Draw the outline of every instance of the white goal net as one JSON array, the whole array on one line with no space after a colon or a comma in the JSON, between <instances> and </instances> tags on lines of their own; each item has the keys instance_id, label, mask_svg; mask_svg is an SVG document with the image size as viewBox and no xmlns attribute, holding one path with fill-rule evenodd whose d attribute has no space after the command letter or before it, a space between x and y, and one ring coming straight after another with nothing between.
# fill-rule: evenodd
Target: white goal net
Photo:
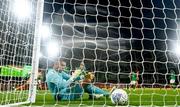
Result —
<instances>
[{"instance_id":1,"label":"white goal net","mask_svg":"<svg viewBox=\"0 0 180 107\"><path fill-rule=\"evenodd\" d=\"M150 105L164 106L169 105L180 105L180 57L180 0L44 0L43 21L41 26L41 22L37 25L37 0L28 0L31 11L30 13L27 6L24 10L26 18L21 16L23 12L19 13L17 12L24 9L17 10L12 6L19 7L24 5L16 5L15 1L23 1L21 0L13 0L13 3L8 0L2 0L0 7L0 63L0 99L1 105L18 102L26 101L32 94L36 95L36 102L34 105L42 105L46 106L51 105L78 106L82 105L89 106L113 106L110 97L104 97L97 99L88 95L88 89L83 89L83 96L73 99L68 99L68 101L61 101L62 97L64 93L60 93L60 99L56 98L51 88L47 83L52 79L47 79L49 70L53 68L53 63L58 59L63 59L66 63L65 72L70 75L79 68L82 61L85 66L83 70L87 72L92 71L95 76L91 84L109 92L113 86L123 89L127 92L129 98L127 105L133 105L137 106ZM40 43L40 50L34 53L36 57L40 55L40 59L34 58L39 61L38 72L30 73L37 68L37 64L33 69L33 45L37 47ZM39 33L41 36L41 42L34 45L34 37ZM31 91L29 91L29 78L33 78L33 82L30 86ZM65 83L59 82L57 87ZM35 73L35 78L29 76ZM37 83L37 89L33 87ZM52 83L58 79L56 78Z\"/></svg>"}]
</instances>

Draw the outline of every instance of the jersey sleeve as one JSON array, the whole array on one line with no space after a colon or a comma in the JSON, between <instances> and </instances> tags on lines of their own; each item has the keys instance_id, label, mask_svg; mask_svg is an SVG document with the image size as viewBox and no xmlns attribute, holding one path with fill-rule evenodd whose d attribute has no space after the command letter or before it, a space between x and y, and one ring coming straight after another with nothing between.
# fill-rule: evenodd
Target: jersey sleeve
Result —
<instances>
[{"instance_id":1,"label":"jersey sleeve","mask_svg":"<svg viewBox=\"0 0 180 107\"><path fill-rule=\"evenodd\" d=\"M59 75L56 71L50 70L49 70L46 76L46 82L53 83L59 88L61 89L64 88L68 87L71 83L72 83L74 82L70 79L67 80L63 78L63 74L64 76L63 72L62 74L60 73Z\"/></svg>"},{"instance_id":2,"label":"jersey sleeve","mask_svg":"<svg viewBox=\"0 0 180 107\"><path fill-rule=\"evenodd\" d=\"M67 80L70 79L71 75L67 74L66 72L62 71L62 75L63 79Z\"/></svg>"},{"instance_id":3,"label":"jersey sleeve","mask_svg":"<svg viewBox=\"0 0 180 107\"><path fill-rule=\"evenodd\" d=\"M62 71L62 73L63 79L68 80L71 78L71 75L67 74L66 72ZM79 76L72 79L75 81L77 81L83 79Z\"/></svg>"}]
</instances>

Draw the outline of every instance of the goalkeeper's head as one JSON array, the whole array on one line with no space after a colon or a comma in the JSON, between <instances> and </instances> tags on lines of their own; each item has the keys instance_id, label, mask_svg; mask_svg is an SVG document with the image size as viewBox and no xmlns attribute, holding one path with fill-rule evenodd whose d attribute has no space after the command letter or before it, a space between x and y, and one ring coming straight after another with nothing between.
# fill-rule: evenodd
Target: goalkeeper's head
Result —
<instances>
[{"instance_id":1,"label":"goalkeeper's head","mask_svg":"<svg viewBox=\"0 0 180 107\"><path fill-rule=\"evenodd\" d=\"M62 59L58 59L60 60L57 60L54 64L53 68L57 71L61 72L62 70L63 72L66 66L66 62Z\"/></svg>"}]
</instances>

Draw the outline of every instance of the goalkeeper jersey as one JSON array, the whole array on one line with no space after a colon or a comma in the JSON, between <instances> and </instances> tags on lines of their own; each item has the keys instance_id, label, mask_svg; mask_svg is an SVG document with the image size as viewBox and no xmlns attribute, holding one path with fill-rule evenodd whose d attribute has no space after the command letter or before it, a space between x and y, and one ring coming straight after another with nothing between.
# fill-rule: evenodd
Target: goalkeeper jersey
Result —
<instances>
[{"instance_id":1,"label":"goalkeeper jersey","mask_svg":"<svg viewBox=\"0 0 180 107\"><path fill-rule=\"evenodd\" d=\"M53 69L49 69L47 74L46 75L46 81L48 84L53 83L57 86L55 87L59 87L57 88L62 89L67 87L74 81L70 80L70 75L67 75L69 74L62 72L64 71L60 72L57 72L57 71ZM50 89L52 92L54 87L50 87L52 89Z\"/></svg>"},{"instance_id":2,"label":"goalkeeper jersey","mask_svg":"<svg viewBox=\"0 0 180 107\"><path fill-rule=\"evenodd\" d=\"M74 84L73 80L70 75L63 71L59 72L53 69L49 69L47 74L46 75L46 80L48 88L51 92L53 95L55 99L62 100L73 100L77 98L81 98L79 97L81 96L83 91L79 84ZM74 85L73 86L73 87L70 86Z\"/></svg>"},{"instance_id":3,"label":"goalkeeper jersey","mask_svg":"<svg viewBox=\"0 0 180 107\"><path fill-rule=\"evenodd\" d=\"M72 81L76 81L81 79L80 78L76 78L73 80L71 80L70 77L72 76L63 71L59 72L53 69L49 69L47 74L46 75L46 82L49 83L53 83L60 89L66 88L67 87L72 83L74 82Z\"/></svg>"}]
</instances>

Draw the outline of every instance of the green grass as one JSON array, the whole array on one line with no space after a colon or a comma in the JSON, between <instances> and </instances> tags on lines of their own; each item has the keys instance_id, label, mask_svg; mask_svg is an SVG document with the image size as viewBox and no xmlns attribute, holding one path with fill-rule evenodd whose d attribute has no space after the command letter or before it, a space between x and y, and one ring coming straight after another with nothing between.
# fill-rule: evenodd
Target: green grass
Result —
<instances>
[{"instance_id":1,"label":"green grass","mask_svg":"<svg viewBox=\"0 0 180 107\"><path fill-rule=\"evenodd\" d=\"M144 105L154 105L158 106L171 105L180 105L180 89L175 90L171 89L160 89L144 88L146 89L126 90L129 96L129 100L128 104L131 105L135 106ZM88 94L84 94L83 97L83 98L75 100L76 101L57 101L59 102L54 101L54 100L49 91L42 91L38 90L37 92L36 103L30 104L27 105L40 106L52 106L56 105L61 106L76 106L80 105L89 106L93 106L97 107L97 106L101 107L102 105L113 106L110 99L105 97L97 100L89 100L88 98ZM0 94L0 98L2 98L2 94ZM12 94L11 96L13 96ZM18 97L17 95L16 97Z\"/></svg>"}]
</instances>

